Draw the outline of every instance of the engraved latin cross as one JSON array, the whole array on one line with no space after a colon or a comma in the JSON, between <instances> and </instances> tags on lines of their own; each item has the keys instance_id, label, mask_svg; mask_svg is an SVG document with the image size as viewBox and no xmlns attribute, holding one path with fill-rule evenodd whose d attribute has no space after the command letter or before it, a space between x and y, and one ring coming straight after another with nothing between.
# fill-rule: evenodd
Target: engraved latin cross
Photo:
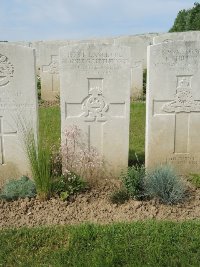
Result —
<instances>
[{"instance_id":1,"label":"engraved latin cross","mask_svg":"<svg viewBox=\"0 0 200 267\"><path fill-rule=\"evenodd\" d=\"M4 122L3 124L3 117L0 117L0 165L3 164L5 164L5 152L4 141L5 137L10 136L15 136L17 135L17 131L4 131L3 126Z\"/></svg>"},{"instance_id":2,"label":"engraved latin cross","mask_svg":"<svg viewBox=\"0 0 200 267\"><path fill-rule=\"evenodd\" d=\"M65 102L65 119L70 120L74 123L80 123L85 122L88 128L87 133L88 131L88 146L94 144L100 153L103 154L103 128L106 123L111 119L118 118L124 118L125 116L126 105L125 102L118 103L112 102L108 103L104 97L103 88L103 78L88 78L88 95L80 102Z\"/></svg>"},{"instance_id":3,"label":"engraved latin cross","mask_svg":"<svg viewBox=\"0 0 200 267\"><path fill-rule=\"evenodd\" d=\"M161 111L156 113L155 111L153 115L163 115L165 116L171 113L175 115L175 119L174 142L174 153L189 153L188 149L189 145L189 117L192 112L200 112L200 102L193 99L191 83L192 79L192 75L184 75L180 76L177 76L177 88L175 98L173 101L162 101L154 100L154 111L156 106L161 104Z\"/></svg>"},{"instance_id":4,"label":"engraved latin cross","mask_svg":"<svg viewBox=\"0 0 200 267\"><path fill-rule=\"evenodd\" d=\"M52 91L56 91L54 90L55 86L54 76L59 74L59 65L58 56L54 55L52 55L51 58L51 60L49 64L47 65L43 65L42 67L42 71L45 73L47 73L52 76L51 77Z\"/></svg>"}]
</instances>

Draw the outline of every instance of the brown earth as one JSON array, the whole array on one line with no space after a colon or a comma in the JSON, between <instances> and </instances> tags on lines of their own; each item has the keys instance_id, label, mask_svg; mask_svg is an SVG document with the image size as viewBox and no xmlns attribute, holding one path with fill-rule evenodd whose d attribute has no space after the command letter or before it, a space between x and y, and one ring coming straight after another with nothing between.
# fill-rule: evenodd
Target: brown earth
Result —
<instances>
[{"instance_id":1,"label":"brown earth","mask_svg":"<svg viewBox=\"0 0 200 267\"><path fill-rule=\"evenodd\" d=\"M179 221L191 219L200 219L200 190L191 189L190 195L184 203L172 206L168 205L164 205L155 200L147 201L140 201L132 200L120 205L113 204L108 200L116 185L103 184L101 187L97 187L73 197L68 201L64 202L58 198L54 198L43 202L36 198L30 199L19 200L11 202L0 201L0 229L4 228L28 226L29 227L46 225L69 224L76 224L86 222L98 223L103 224L117 222L129 222L139 220L153 219L158 220L168 220Z\"/></svg>"}]
</instances>

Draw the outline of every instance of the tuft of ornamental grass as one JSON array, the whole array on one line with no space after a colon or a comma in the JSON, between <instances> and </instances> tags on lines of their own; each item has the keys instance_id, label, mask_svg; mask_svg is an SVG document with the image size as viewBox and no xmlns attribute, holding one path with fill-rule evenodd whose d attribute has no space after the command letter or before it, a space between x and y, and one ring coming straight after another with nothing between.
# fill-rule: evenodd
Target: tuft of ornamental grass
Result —
<instances>
[{"instance_id":1,"label":"tuft of ornamental grass","mask_svg":"<svg viewBox=\"0 0 200 267\"><path fill-rule=\"evenodd\" d=\"M179 202L183 201L186 195L186 187L181 178L177 175L175 171L171 166L167 165L161 165L146 175L145 188L147 196L148 195L151 197L159 199L162 203L167 204L176 204Z\"/></svg>"},{"instance_id":2,"label":"tuft of ornamental grass","mask_svg":"<svg viewBox=\"0 0 200 267\"><path fill-rule=\"evenodd\" d=\"M33 178L35 183L38 196L41 200L45 200L49 198L51 193L51 152L49 147L43 143L39 143L39 145L37 145L33 131L29 131L26 135L25 146L31 169Z\"/></svg>"}]
</instances>

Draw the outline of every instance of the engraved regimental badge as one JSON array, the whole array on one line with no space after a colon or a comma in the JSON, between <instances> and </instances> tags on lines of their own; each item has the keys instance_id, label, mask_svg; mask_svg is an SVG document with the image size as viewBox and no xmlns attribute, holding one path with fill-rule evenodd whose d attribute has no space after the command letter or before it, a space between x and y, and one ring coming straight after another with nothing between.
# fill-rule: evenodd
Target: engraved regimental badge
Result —
<instances>
[{"instance_id":1,"label":"engraved regimental badge","mask_svg":"<svg viewBox=\"0 0 200 267\"><path fill-rule=\"evenodd\" d=\"M13 76L14 71L14 67L9 61L7 57L1 54L0 55L0 86L4 86L8 84Z\"/></svg>"},{"instance_id":2,"label":"engraved regimental badge","mask_svg":"<svg viewBox=\"0 0 200 267\"><path fill-rule=\"evenodd\" d=\"M191 112L199 112L200 110L200 103L199 101L195 101L192 94L192 90L191 84L192 76L178 76L177 79L177 90L176 92L175 99L169 103L165 104L162 109L166 112L177 112L175 113L184 112L188 113Z\"/></svg>"},{"instance_id":3,"label":"engraved regimental badge","mask_svg":"<svg viewBox=\"0 0 200 267\"><path fill-rule=\"evenodd\" d=\"M106 115L105 113L107 112L109 107L104 98L102 94L102 89L101 91L100 87L97 86L93 88L92 87L88 95L83 102L82 107L82 109L84 112L83 116L87 119L84 121L95 121L102 122L107 120Z\"/></svg>"}]
</instances>

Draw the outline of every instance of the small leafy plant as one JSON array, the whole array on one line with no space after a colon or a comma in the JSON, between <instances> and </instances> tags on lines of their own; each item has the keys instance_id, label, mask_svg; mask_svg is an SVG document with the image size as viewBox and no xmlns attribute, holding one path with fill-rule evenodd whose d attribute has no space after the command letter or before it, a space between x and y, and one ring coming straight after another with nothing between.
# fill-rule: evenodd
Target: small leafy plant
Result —
<instances>
[{"instance_id":1,"label":"small leafy plant","mask_svg":"<svg viewBox=\"0 0 200 267\"><path fill-rule=\"evenodd\" d=\"M84 191L87 187L87 185L85 181L80 178L81 177L77 175L68 171L69 172L64 175L63 175L60 177L56 177L52 183L52 192L59 195L60 196L62 200L66 200L69 196L81 191Z\"/></svg>"},{"instance_id":2,"label":"small leafy plant","mask_svg":"<svg viewBox=\"0 0 200 267\"><path fill-rule=\"evenodd\" d=\"M142 166L137 165L135 166L128 167L128 169L124 172L122 173L121 178L123 185L127 191L128 195L132 198L138 199L139 200L144 198L145 196L144 186L145 172L145 168L142 164Z\"/></svg>"},{"instance_id":3,"label":"small leafy plant","mask_svg":"<svg viewBox=\"0 0 200 267\"><path fill-rule=\"evenodd\" d=\"M200 188L200 174L191 174L189 178L189 180L196 188Z\"/></svg>"},{"instance_id":4,"label":"small leafy plant","mask_svg":"<svg viewBox=\"0 0 200 267\"><path fill-rule=\"evenodd\" d=\"M18 180L11 180L5 184L1 191L0 196L1 199L4 199L8 201L16 200L19 198L24 198L28 197L31 198L36 196L36 188L35 183L25 176L23 176Z\"/></svg>"},{"instance_id":5,"label":"small leafy plant","mask_svg":"<svg viewBox=\"0 0 200 267\"><path fill-rule=\"evenodd\" d=\"M186 194L186 187L182 180L179 177L171 166L167 165L163 165L158 167L154 170L147 174L145 183L146 193L151 197L153 197L159 199L162 203L169 204L175 204L182 201L185 198Z\"/></svg>"}]
</instances>

